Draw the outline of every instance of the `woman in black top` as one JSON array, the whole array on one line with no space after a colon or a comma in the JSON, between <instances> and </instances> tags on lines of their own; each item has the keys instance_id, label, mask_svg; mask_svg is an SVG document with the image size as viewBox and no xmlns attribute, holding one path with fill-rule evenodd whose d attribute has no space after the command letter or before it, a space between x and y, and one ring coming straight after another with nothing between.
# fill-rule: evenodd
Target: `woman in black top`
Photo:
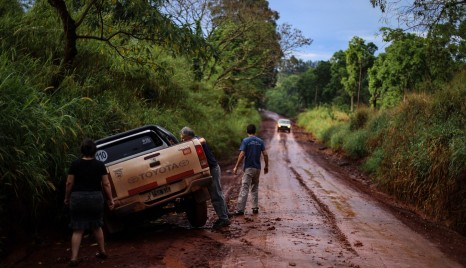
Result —
<instances>
[{"instance_id":1,"label":"woman in black top","mask_svg":"<svg viewBox=\"0 0 466 268\"><path fill-rule=\"evenodd\" d=\"M85 139L81 145L81 149L82 157L72 162L68 172L64 204L69 205L70 211L70 227L73 231L71 239L71 253L70 266L76 266L78 263L77 258L82 237L85 230L92 230L95 238L99 246L99 252L95 253L97 258L107 258L104 245L104 237L102 229L103 224L104 200L102 190L104 190L109 208L113 209L114 203L111 192L111 188L106 168L104 163L93 158L96 152L96 145L91 139Z\"/></svg>"}]
</instances>

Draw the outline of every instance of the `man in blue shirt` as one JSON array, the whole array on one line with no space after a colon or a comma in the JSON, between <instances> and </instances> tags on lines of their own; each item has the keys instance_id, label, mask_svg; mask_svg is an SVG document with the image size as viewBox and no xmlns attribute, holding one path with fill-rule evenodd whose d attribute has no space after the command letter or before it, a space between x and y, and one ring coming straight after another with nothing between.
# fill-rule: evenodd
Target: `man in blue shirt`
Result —
<instances>
[{"instance_id":1,"label":"man in blue shirt","mask_svg":"<svg viewBox=\"0 0 466 268\"><path fill-rule=\"evenodd\" d=\"M264 174L268 174L268 155L265 149L264 143L261 138L256 137L256 128L254 124L247 125L247 131L248 137L244 138L240 146L240 153L236 164L233 170L233 174L237 174L238 167L244 158L244 163L243 167L244 173L242 179L242 184L238 199L235 215L244 215L244 211L246 206L249 190L250 189L252 197L252 203L253 205L252 210L254 214L258 213L258 190L261 167L261 162L260 158L262 153L265 165L264 170Z\"/></svg>"},{"instance_id":2,"label":"man in blue shirt","mask_svg":"<svg viewBox=\"0 0 466 268\"><path fill-rule=\"evenodd\" d=\"M221 187L220 177L221 173L220 167L205 139L194 135L194 131L188 127L183 127L180 132L181 140L186 141L196 138L200 141L207 159L212 177L212 183L208 188L211 198L212 205L219 219L214 223L213 227L218 228L227 226L231 223L228 216L228 210L223 193Z\"/></svg>"}]
</instances>

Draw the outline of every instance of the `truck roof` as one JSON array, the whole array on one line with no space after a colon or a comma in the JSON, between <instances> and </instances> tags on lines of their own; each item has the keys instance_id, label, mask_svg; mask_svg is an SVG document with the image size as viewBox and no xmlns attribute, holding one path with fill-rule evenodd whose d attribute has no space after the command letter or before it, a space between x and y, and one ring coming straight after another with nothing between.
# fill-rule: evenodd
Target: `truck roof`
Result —
<instances>
[{"instance_id":1,"label":"truck roof","mask_svg":"<svg viewBox=\"0 0 466 268\"><path fill-rule=\"evenodd\" d=\"M178 139L170 132L164 128L160 126L156 125L146 125L141 127L133 129L123 132L115 134L111 136L100 139L95 141L96 145L100 145L106 143L126 137L147 131L153 131L157 133L163 140L168 146L179 143Z\"/></svg>"}]
</instances>

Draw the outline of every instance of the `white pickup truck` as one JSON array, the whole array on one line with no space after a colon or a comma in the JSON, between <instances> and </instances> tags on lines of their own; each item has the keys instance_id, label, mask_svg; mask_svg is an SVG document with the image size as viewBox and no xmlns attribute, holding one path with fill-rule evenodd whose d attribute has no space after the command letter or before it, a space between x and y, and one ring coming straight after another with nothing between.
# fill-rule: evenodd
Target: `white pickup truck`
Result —
<instances>
[{"instance_id":1,"label":"white pickup truck","mask_svg":"<svg viewBox=\"0 0 466 268\"><path fill-rule=\"evenodd\" d=\"M212 181L206 157L200 142L196 139L186 142L179 143L175 136L167 130L157 125L149 125L101 139L96 141L97 147L96 159L105 163L110 179L115 205L114 211L106 211L104 219L106 230L111 233L117 232L123 229L126 223L138 221L138 216L147 217L159 217L171 211L186 212L189 223L195 227L202 227L207 222L207 206L206 201L210 198L207 188Z\"/></svg>"}]
</instances>

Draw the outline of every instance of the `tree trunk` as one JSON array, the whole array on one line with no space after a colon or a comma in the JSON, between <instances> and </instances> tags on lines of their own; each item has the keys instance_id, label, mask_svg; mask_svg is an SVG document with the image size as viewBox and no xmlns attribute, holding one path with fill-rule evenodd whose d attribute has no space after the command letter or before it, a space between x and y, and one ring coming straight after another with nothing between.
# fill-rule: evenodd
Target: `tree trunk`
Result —
<instances>
[{"instance_id":1,"label":"tree trunk","mask_svg":"<svg viewBox=\"0 0 466 268\"><path fill-rule=\"evenodd\" d=\"M372 96L372 107L375 109L377 109L377 100L378 98L377 94L374 94L373 98Z\"/></svg>"},{"instance_id":2,"label":"tree trunk","mask_svg":"<svg viewBox=\"0 0 466 268\"><path fill-rule=\"evenodd\" d=\"M354 100L354 96L353 95L349 96L351 97L351 104L350 111L353 112Z\"/></svg>"},{"instance_id":3,"label":"tree trunk","mask_svg":"<svg viewBox=\"0 0 466 268\"><path fill-rule=\"evenodd\" d=\"M66 4L63 0L48 0L49 4L57 10L62 21L64 29L65 40L64 57L58 72L53 75L51 83L56 90L63 80L65 75L72 67L75 57L77 54L76 42L77 38L76 29L76 24L72 17L67 9Z\"/></svg>"},{"instance_id":4,"label":"tree trunk","mask_svg":"<svg viewBox=\"0 0 466 268\"><path fill-rule=\"evenodd\" d=\"M315 91L314 105L317 106L318 94L318 89L316 86Z\"/></svg>"},{"instance_id":5,"label":"tree trunk","mask_svg":"<svg viewBox=\"0 0 466 268\"><path fill-rule=\"evenodd\" d=\"M357 108L359 108L360 94L361 85L362 75L362 64L360 64L359 73L358 89L357 94Z\"/></svg>"}]
</instances>

